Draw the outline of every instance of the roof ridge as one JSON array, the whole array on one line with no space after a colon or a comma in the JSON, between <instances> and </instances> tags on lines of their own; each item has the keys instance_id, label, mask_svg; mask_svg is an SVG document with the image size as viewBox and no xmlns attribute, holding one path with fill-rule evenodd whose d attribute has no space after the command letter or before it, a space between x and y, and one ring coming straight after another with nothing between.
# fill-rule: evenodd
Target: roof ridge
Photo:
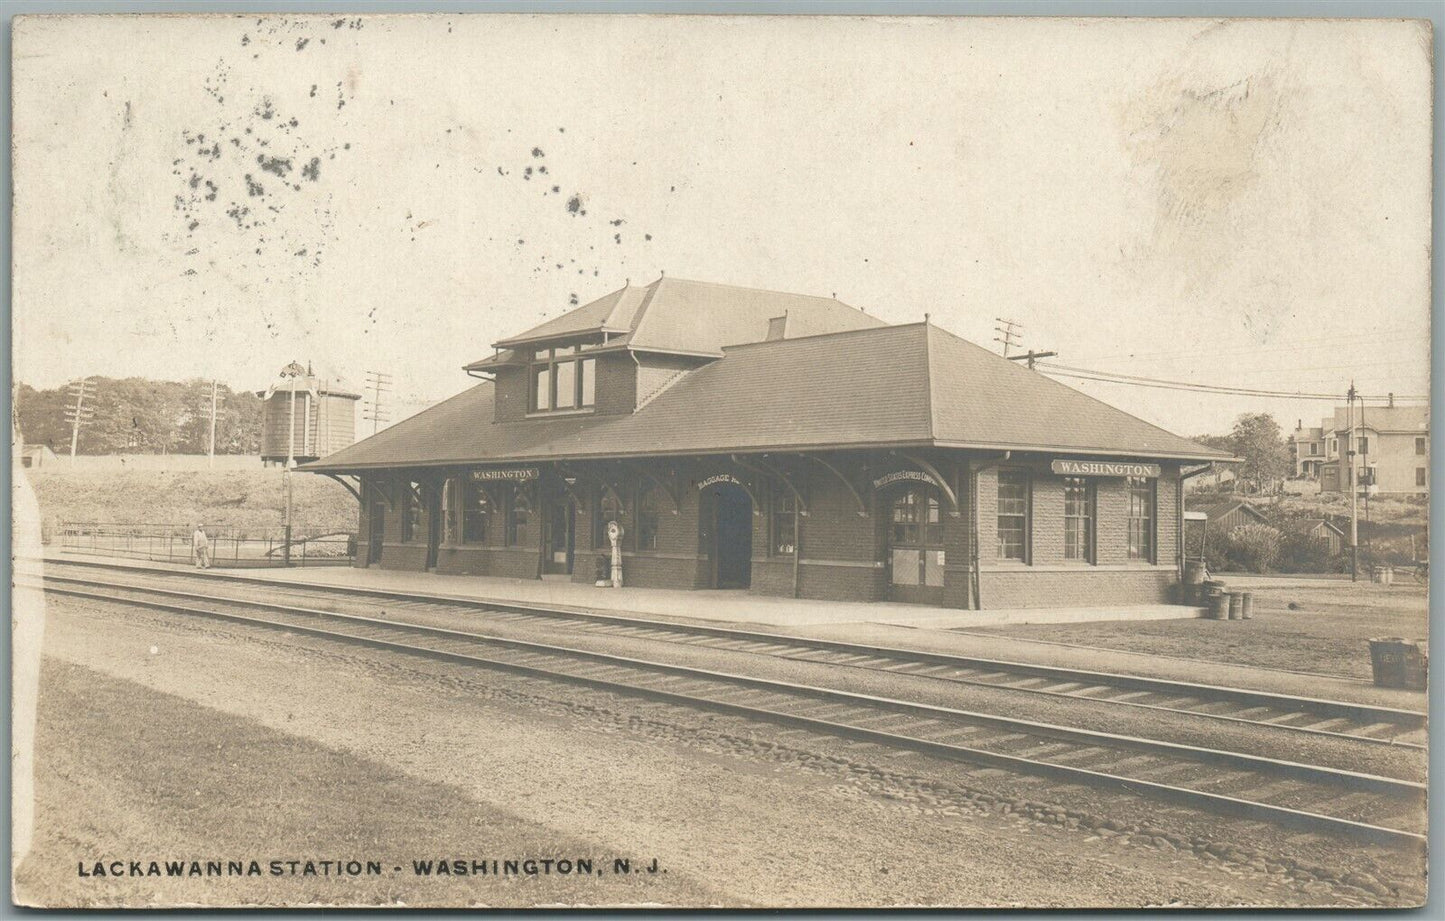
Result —
<instances>
[{"instance_id":1,"label":"roof ridge","mask_svg":"<svg viewBox=\"0 0 1445 921\"><path fill-rule=\"evenodd\" d=\"M601 331L608 329L631 288L630 279L626 279L622 288L615 292L617 297L607 315L601 322L598 327Z\"/></svg>"},{"instance_id":2,"label":"roof ridge","mask_svg":"<svg viewBox=\"0 0 1445 921\"><path fill-rule=\"evenodd\" d=\"M639 331L646 320L652 303L667 277L661 274L658 279L646 286L647 291L634 312L634 317L628 333L628 341L631 342L637 339Z\"/></svg>"},{"instance_id":3,"label":"roof ridge","mask_svg":"<svg viewBox=\"0 0 1445 921\"><path fill-rule=\"evenodd\" d=\"M802 336L773 340L761 340L721 346L723 352L763 346L779 346L784 344L795 343L829 337L833 337L857 334L879 333L885 330L899 330L921 325L922 320L914 323L894 324L884 324L879 326L863 327L853 329L833 330Z\"/></svg>"},{"instance_id":4,"label":"roof ridge","mask_svg":"<svg viewBox=\"0 0 1445 921\"><path fill-rule=\"evenodd\" d=\"M746 285L740 285L716 281L664 276L659 281L664 278L689 284L756 292L793 297L799 297L836 303L852 309L859 309L834 297Z\"/></svg>"}]
</instances>

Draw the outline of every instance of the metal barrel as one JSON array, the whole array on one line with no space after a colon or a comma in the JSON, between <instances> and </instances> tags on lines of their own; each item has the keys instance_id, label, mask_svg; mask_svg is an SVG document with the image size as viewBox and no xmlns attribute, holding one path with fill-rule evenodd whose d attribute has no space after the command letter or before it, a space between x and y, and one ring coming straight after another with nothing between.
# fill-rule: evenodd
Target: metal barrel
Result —
<instances>
[{"instance_id":1,"label":"metal barrel","mask_svg":"<svg viewBox=\"0 0 1445 921\"><path fill-rule=\"evenodd\" d=\"M1223 620L1228 618L1229 600L1229 595L1221 591L1214 591L1209 596L1209 605L1208 607L1210 619Z\"/></svg>"},{"instance_id":2,"label":"metal barrel","mask_svg":"<svg viewBox=\"0 0 1445 921\"><path fill-rule=\"evenodd\" d=\"M1243 599L1244 593L1240 592L1228 593L1228 619L1233 620L1242 619L1243 613Z\"/></svg>"},{"instance_id":3,"label":"metal barrel","mask_svg":"<svg viewBox=\"0 0 1445 921\"><path fill-rule=\"evenodd\" d=\"M1241 592L1242 597L1241 614L1242 619L1252 619L1253 592Z\"/></svg>"}]
</instances>

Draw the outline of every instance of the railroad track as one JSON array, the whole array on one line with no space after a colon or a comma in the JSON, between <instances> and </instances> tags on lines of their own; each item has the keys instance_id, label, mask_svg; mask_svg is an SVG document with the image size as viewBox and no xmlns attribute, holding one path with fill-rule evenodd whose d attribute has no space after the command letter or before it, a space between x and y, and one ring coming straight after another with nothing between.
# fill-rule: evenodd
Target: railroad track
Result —
<instances>
[{"instance_id":1,"label":"railroad track","mask_svg":"<svg viewBox=\"0 0 1445 921\"><path fill-rule=\"evenodd\" d=\"M227 621L514 673L756 719L994 768L1151 795L1201 809L1317 831L1330 831L1389 845L1423 846L1424 784L1395 778L1117 734L1105 733L860 693L616 655L583 649L253 599L231 598L158 587L47 576L42 580L22 577L19 583L55 594Z\"/></svg>"},{"instance_id":2,"label":"railroad track","mask_svg":"<svg viewBox=\"0 0 1445 921\"><path fill-rule=\"evenodd\" d=\"M1183 714L1229 724L1258 726L1269 731L1346 739L1372 745L1385 745L1425 752L1428 742L1427 714L1416 711L1230 687L962 655L868 645L719 626L647 620L629 616L516 604L455 600L369 589L296 586L230 575L206 577L214 584L265 584L270 595L336 602L337 597L366 597L389 601L388 611L432 615L455 614L459 609L484 613L490 621L544 627L561 621L592 634L660 641L901 674L1033 696L1077 699L1104 706ZM192 574L145 570L144 576L194 581Z\"/></svg>"}]
</instances>

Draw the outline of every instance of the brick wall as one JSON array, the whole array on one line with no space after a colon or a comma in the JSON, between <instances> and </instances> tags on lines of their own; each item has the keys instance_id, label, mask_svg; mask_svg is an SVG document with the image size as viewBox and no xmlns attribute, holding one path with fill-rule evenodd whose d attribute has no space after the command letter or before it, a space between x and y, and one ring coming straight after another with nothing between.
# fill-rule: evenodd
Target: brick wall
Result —
<instances>
[{"instance_id":1,"label":"brick wall","mask_svg":"<svg viewBox=\"0 0 1445 921\"><path fill-rule=\"evenodd\" d=\"M637 396L637 367L629 352L601 354L597 358L596 402L595 411L598 415L629 414L635 409Z\"/></svg>"},{"instance_id":2,"label":"brick wall","mask_svg":"<svg viewBox=\"0 0 1445 921\"><path fill-rule=\"evenodd\" d=\"M524 419L528 410L529 389L528 368L522 367L499 369L495 376L494 391L494 422L510 422Z\"/></svg>"},{"instance_id":3,"label":"brick wall","mask_svg":"<svg viewBox=\"0 0 1445 921\"><path fill-rule=\"evenodd\" d=\"M1178 465L1164 465L1155 485L1154 552L1152 559L1130 560L1128 538L1129 489L1126 479L1103 477L1089 479L1094 491L1094 562L1065 560L1064 478L1053 474L1045 462L1002 464L1002 468L1025 469L1030 477L1030 515L1028 563L1000 560L997 555L997 523L998 465L980 471L978 489L981 601L985 608L1166 602L1171 598L1171 586L1177 579Z\"/></svg>"},{"instance_id":4,"label":"brick wall","mask_svg":"<svg viewBox=\"0 0 1445 921\"><path fill-rule=\"evenodd\" d=\"M1042 570L1026 567L1014 571L984 570L980 572L980 591L984 610L1038 607L1169 603L1172 599L1172 586L1177 579L1175 569L1166 567L1124 568L1077 568Z\"/></svg>"},{"instance_id":5,"label":"brick wall","mask_svg":"<svg viewBox=\"0 0 1445 921\"><path fill-rule=\"evenodd\" d=\"M1014 563L997 559L997 465L980 470L977 500L980 547L979 595L985 608L1164 602L1176 580L1177 466L1167 466L1156 485L1155 561L1128 560L1128 492L1124 479L1095 478L1095 563L1065 561L1063 478L1053 475L1045 462L1027 463L1031 485L1029 563ZM860 517L854 495L834 476L817 470L795 480L805 492L809 513L798 520L797 591L802 598L860 601L888 599L889 589L885 552L891 491L863 493L871 517ZM701 523L712 515L705 494L695 485L706 477L732 468L725 461L658 461L657 473L667 476L679 505L660 495L657 550L637 548L637 505L641 490L652 482L637 475L616 484L624 502L624 580L627 585L682 589L708 587L712 578L709 539ZM539 502L525 546L503 547L505 501L494 515L485 545L442 545L437 563L440 572L527 578L537 577L540 565L540 529L546 513ZM941 471L956 482L963 516L952 517L944 503L945 583L942 604L954 607L973 607L966 470L954 464L940 464ZM763 476L734 471L754 485L764 513L753 517L752 590L755 594L791 597L796 583L792 554L770 555L772 490ZM593 523L602 490L584 478L576 490L584 505L576 513L573 582L592 582L596 557L609 555L609 548L593 546ZM382 567L420 570L425 564L426 513L412 542L401 543L401 502L387 513ZM361 510L359 561L364 560L370 525L368 501Z\"/></svg>"}]
</instances>

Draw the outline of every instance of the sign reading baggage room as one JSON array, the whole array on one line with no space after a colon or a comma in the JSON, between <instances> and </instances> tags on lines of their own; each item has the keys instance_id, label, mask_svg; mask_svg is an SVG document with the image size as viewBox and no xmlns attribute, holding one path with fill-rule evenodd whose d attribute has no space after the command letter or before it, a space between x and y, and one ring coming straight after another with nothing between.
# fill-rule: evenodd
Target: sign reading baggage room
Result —
<instances>
[{"instance_id":1,"label":"sign reading baggage room","mask_svg":"<svg viewBox=\"0 0 1445 921\"><path fill-rule=\"evenodd\" d=\"M1156 464L1065 460L1052 460L1051 469L1054 474L1068 476L1131 477L1140 477L1157 478L1161 476L1161 466Z\"/></svg>"},{"instance_id":2,"label":"sign reading baggage room","mask_svg":"<svg viewBox=\"0 0 1445 921\"><path fill-rule=\"evenodd\" d=\"M730 474L718 474L708 477L698 482L696 487L700 490L719 483L725 483L740 486L745 486L739 479Z\"/></svg>"}]
</instances>

